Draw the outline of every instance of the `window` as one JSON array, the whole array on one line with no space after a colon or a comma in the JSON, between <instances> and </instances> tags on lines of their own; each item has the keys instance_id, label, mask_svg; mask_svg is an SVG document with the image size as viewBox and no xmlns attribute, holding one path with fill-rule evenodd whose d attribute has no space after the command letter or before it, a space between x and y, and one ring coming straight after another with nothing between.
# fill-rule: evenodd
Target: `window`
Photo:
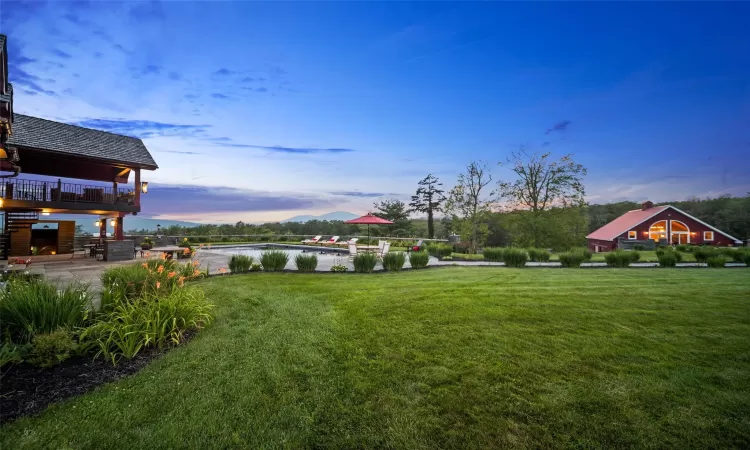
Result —
<instances>
[{"instance_id":1,"label":"window","mask_svg":"<svg viewBox=\"0 0 750 450\"><path fill-rule=\"evenodd\" d=\"M663 240L661 239L667 240L667 235L666 231L667 227L667 220L663 220L653 223L649 229L649 239L656 241Z\"/></svg>"},{"instance_id":2,"label":"window","mask_svg":"<svg viewBox=\"0 0 750 450\"><path fill-rule=\"evenodd\" d=\"M712 231L704 231L703 236L703 240L706 241L713 241L714 239L714 232Z\"/></svg>"},{"instance_id":3,"label":"window","mask_svg":"<svg viewBox=\"0 0 750 450\"><path fill-rule=\"evenodd\" d=\"M628 231L628 239L633 240L637 239L637 231Z\"/></svg>"}]
</instances>

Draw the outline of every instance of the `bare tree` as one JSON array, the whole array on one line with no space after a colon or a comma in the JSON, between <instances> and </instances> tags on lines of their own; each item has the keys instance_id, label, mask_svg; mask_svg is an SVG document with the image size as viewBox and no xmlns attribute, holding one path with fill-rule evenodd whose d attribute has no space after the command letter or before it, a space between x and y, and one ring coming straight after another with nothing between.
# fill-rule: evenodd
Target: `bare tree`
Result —
<instances>
[{"instance_id":1,"label":"bare tree","mask_svg":"<svg viewBox=\"0 0 750 450\"><path fill-rule=\"evenodd\" d=\"M431 240L434 236L434 213L441 211L441 205L445 199L444 192L441 188L442 184L438 178L429 173L425 178L418 182L418 188L415 195L411 197L410 207L411 211L427 213L428 236Z\"/></svg>"},{"instance_id":2,"label":"bare tree","mask_svg":"<svg viewBox=\"0 0 750 450\"><path fill-rule=\"evenodd\" d=\"M498 186L500 196L517 208L528 209L534 212L544 211L554 206L562 207L583 204L585 189L583 183L583 178L587 172L583 166L574 162L570 153L557 160L552 160L551 153L531 154L522 149L512 154L506 162L499 164L512 166L512 171L518 176L514 182L500 182Z\"/></svg>"},{"instance_id":3,"label":"bare tree","mask_svg":"<svg viewBox=\"0 0 750 450\"><path fill-rule=\"evenodd\" d=\"M488 225L484 219L490 211L490 201L484 197L488 194L485 188L491 183L492 177L486 164L481 162L472 162L467 167L466 172L459 175L457 185L450 191L446 205L446 211L452 214L452 220L454 229L460 232L463 239L468 239L471 252L475 252L488 234Z\"/></svg>"}]
</instances>

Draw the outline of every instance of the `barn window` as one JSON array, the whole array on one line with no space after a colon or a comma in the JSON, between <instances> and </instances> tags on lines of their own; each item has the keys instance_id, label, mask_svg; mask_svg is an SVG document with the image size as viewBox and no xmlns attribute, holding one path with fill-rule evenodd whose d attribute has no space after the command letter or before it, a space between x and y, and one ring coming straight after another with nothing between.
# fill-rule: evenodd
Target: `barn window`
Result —
<instances>
[{"instance_id":1,"label":"barn window","mask_svg":"<svg viewBox=\"0 0 750 450\"><path fill-rule=\"evenodd\" d=\"M637 231L628 231L628 239L633 240L637 239Z\"/></svg>"},{"instance_id":2,"label":"barn window","mask_svg":"<svg viewBox=\"0 0 750 450\"><path fill-rule=\"evenodd\" d=\"M703 236L703 240L706 241L713 241L714 239L714 232L712 231L704 231Z\"/></svg>"},{"instance_id":3,"label":"barn window","mask_svg":"<svg viewBox=\"0 0 750 450\"><path fill-rule=\"evenodd\" d=\"M649 239L656 241L658 241L662 239L666 240L667 236L667 220L663 220L654 223L650 226L649 231Z\"/></svg>"}]
</instances>

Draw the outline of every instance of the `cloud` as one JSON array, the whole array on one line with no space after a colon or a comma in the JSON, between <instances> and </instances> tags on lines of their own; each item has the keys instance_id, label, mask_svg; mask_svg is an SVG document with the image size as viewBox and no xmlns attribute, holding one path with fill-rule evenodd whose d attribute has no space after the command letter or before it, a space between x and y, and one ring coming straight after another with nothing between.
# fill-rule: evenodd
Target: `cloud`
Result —
<instances>
[{"instance_id":1,"label":"cloud","mask_svg":"<svg viewBox=\"0 0 750 450\"><path fill-rule=\"evenodd\" d=\"M74 14L70 13L67 13L62 17L73 23L80 26L83 26L88 24L88 22L82 19Z\"/></svg>"},{"instance_id":2,"label":"cloud","mask_svg":"<svg viewBox=\"0 0 750 450\"><path fill-rule=\"evenodd\" d=\"M58 95L53 91L45 89L39 84L40 78L21 69L18 66L9 64L9 78L11 83L25 88L24 92L33 95L40 94L40 93L52 96Z\"/></svg>"},{"instance_id":3,"label":"cloud","mask_svg":"<svg viewBox=\"0 0 750 450\"><path fill-rule=\"evenodd\" d=\"M160 74L162 69L159 66L155 65L147 65L142 69L141 73L146 75L151 74Z\"/></svg>"},{"instance_id":4,"label":"cloud","mask_svg":"<svg viewBox=\"0 0 750 450\"><path fill-rule=\"evenodd\" d=\"M129 15L132 21L140 23L145 20L156 21L163 21L166 19L166 15L160 1L151 1L149 2L137 2L135 6L129 11Z\"/></svg>"},{"instance_id":5,"label":"cloud","mask_svg":"<svg viewBox=\"0 0 750 450\"><path fill-rule=\"evenodd\" d=\"M212 93L211 96L212 98L219 99L228 99L229 97L223 94L219 93Z\"/></svg>"},{"instance_id":6,"label":"cloud","mask_svg":"<svg viewBox=\"0 0 750 450\"><path fill-rule=\"evenodd\" d=\"M222 68L218 70L214 72L213 71L213 75L222 76L228 76L232 74L233 72L228 69L224 68Z\"/></svg>"},{"instance_id":7,"label":"cloud","mask_svg":"<svg viewBox=\"0 0 750 450\"><path fill-rule=\"evenodd\" d=\"M251 83L255 81L256 81L256 79L252 77L244 77L244 78L240 80L240 82L245 83Z\"/></svg>"},{"instance_id":8,"label":"cloud","mask_svg":"<svg viewBox=\"0 0 750 450\"><path fill-rule=\"evenodd\" d=\"M356 150L344 148L319 148L297 147L271 146L265 146L250 144L246 144L216 141L214 137L213 140L218 144L217 145L229 147L250 148L260 149L278 153L299 154L339 153L353 152Z\"/></svg>"},{"instance_id":9,"label":"cloud","mask_svg":"<svg viewBox=\"0 0 750 450\"><path fill-rule=\"evenodd\" d=\"M186 136L193 137L197 134L202 134L209 125L176 124L142 120L114 119L94 119L91 118L75 122L70 122L71 124L94 129L141 138L145 138L161 136Z\"/></svg>"},{"instance_id":10,"label":"cloud","mask_svg":"<svg viewBox=\"0 0 750 450\"><path fill-rule=\"evenodd\" d=\"M396 194L391 194L375 192L369 192L347 191L336 191L334 192L330 192L331 195L352 197L365 198L370 198L381 197L389 195L394 195Z\"/></svg>"},{"instance_id":11,"label":"cloud","mask_svg":"<svg viewBox=\"0 0 750 450\"><path fill-rule=\"evenodd\" d=\"M94 52L93 55L96 58L100 58L104 55L102 53L97 51L98 52Z\"/></svg>"},{"instance_id":12,"label":"cloud","mask_svg":"<svg viewBox=\"0 0 750 450\"><path fill-rule=\"evenodd\" d=\"M267 88L261 87L263 88L258 88L254 90L257 92L267 92L268 90Z\"/></svg>"},{"instance_id":13,"label":"cloud","mask_svg":"<svg viewBox=\"0 0 750 450\"><path fill-rule=\"evenodd\" d=\"M163 185L150 183L148 201L144 203L144 212L155 214L180 214L189 211L196 213L223 212L253 212L276 211L309 209L322 206L328 206L329 202L317 196L312 196L300 193L274 193L262 191L247 190L228 187L210 187L191 185Z\"/></svg>"},{"instance_id":14,"label":"cloud","mask_svg":"<svg viewBox=\"0 0 750 450\"><path fill-rule=\"evenodd\" d=\"M552 128L549 129L544 133L548 135L554 132L561 132L561 133L567 130L567 129L571 123L572 122L568 120L564 120L555 124Z\"/></svg>"},{"instance_id":15,"label":"cloud","mask_svg":"<svg viewBox=\"0 0 750 450\"><path fill-rule=\"evenodd\" d=\"M67 59L71 59L72 57L72 55L56 48L51 50L51 53L61 58Z\"/></svg>"},{"instance_id":16,"label":"cloud","mask_svg":"<svg viewBox=\"0 0 750 450\"><path fill-rule=\"evenodd\" d=\"M169 72L168 77L169 79L173 81L177 81L181 79L181 77L179 73L175 72Z\"/></svg>"},{"instance_id":17,"label":"cloud","mask_svg":"<svg viewBox=\"0 0 750 450\"><path fill-rule=\"evenodd\" d=\"M204 153L198 152L188 151L168 150L155 150L152 152L163 153L183 154L188 155L197 155L202 154Z\"/></svg>"}]
</instances>

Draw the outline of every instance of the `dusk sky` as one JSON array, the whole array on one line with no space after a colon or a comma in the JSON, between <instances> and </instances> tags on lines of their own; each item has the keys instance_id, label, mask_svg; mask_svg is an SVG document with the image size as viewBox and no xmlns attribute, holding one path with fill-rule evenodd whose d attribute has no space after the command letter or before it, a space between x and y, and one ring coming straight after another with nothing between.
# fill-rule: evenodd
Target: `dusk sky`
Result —
<instances>
[{"instance_id":1,"label":"dusk sky","mask_svg":"<svg viewBox=\"0 0 750 450\"><path fill-rule=\"evenodd\" d=\"M449 188L469 161L484 160L491 164L495 180L510 176L495 165L520 146L561 156L569 152L588 169L587 198L592 203L626 200L679 200L691 196L745 195L750 189L750 3L525 3L217 2L121 3L0 2L0 32L8 35L10 80L15 88L15 112L141 137L161 168L145 174L151 188L144 200L144 212L178 220L258 222L339 210L365 214L382 197L410 198L419 180L432 171Z\"/></svg>"}]
</instances>

